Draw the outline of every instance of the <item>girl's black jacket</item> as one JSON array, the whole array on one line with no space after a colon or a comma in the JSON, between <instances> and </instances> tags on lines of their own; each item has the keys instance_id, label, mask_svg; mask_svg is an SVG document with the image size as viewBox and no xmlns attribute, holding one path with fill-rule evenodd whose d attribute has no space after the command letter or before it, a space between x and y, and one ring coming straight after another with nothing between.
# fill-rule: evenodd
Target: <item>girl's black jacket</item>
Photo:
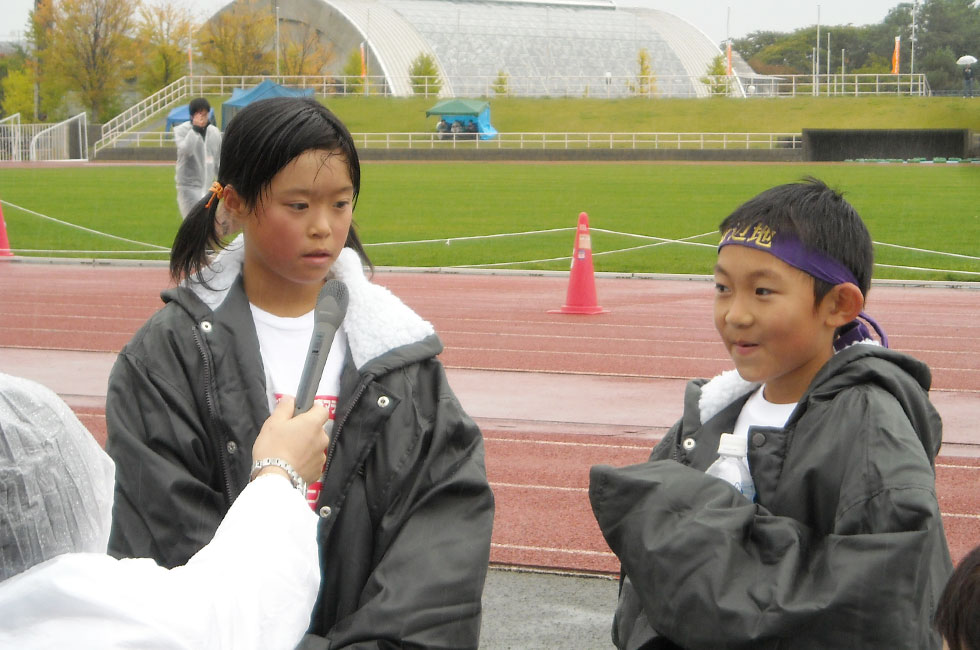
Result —
<instances>
[{"instance_id":1,"label":"girl's black jacket","mask_svg":"<svg viewBox=\"0 0 980 650\"><path fill-rule=\"evenodd\" d=\"M482 592L488 564L494 502L486 476L482 435L449 388L443 366L436 358L443 348L432 327L385 289L368 281L355 251L343 249L330 274L346 283L351 298L344 324L349 344L319 503L320 591L303 648L380 647L474 648L478 646ZM107 401L108 451L116 463L117 473L110 552L117 557L151 557L166 568L180 565L210 540L221 519L248 481L252 444L270 411L264 371L253 321L240 276L242 249L231 247L216 260L205 285L190 282L162 294L164 305L122 350L112 370Z\"/></svg>"}]
</instances>

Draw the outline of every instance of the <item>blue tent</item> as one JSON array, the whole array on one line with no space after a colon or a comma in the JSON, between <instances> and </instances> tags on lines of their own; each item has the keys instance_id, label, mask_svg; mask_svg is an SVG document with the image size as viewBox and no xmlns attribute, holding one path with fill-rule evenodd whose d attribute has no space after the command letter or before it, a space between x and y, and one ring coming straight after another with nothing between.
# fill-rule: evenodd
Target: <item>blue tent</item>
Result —
<instances>
[{"instance_id":1,"label":"blue tent","mask_svg":"<svg viewBox=\"0 0 980 650\"><path fill-rule=\"evenodd\" d=\"M283 96L301 97L306 96L313 96L314 92L313 88L300 89L286 88L267 79L250 89L234 89L231 98L222 104L222 128L227 128L228 123L239 110L250 103L260 99Z\"/></svg>"},{"instance_id":2,"label":"blue tent","mask_svg":"<svg viewBox=\"0 0 980 650\"><path fill-rule=\"evenodd\" d=\"M438 115L449 124L459 120L464 125L468 122L475 122L481 140L493 139L499 132L490 124L490 112L489 103L481 100L467 99L449 99L440 102L426 111L426 116Z\"/></svg>"},{"instance_id":3,"label":"blue tent","mask_svg":"<svg viewBox=\"0 0 980 650\"><path fill-rule=\"evenodd\" d=\"M188 104L184 104L171 110L166 119L165 131L168 132L175 126L179 124L190 120L190 116ZM212 108L209 115L210 122L215 124L215 116L214 109Z\"/></svg>"}]
</instances>

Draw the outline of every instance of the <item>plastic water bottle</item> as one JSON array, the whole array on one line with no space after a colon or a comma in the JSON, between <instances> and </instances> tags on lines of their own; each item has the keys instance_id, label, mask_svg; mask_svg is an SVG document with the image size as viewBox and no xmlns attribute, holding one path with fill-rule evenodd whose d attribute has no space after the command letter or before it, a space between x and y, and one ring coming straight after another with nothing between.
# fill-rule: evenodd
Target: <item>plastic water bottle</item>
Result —
<instances>
[{"instance_id":1,"label":"plastic water bottle","mask_svg":"<svg viewBox=\"0 0 980 650\"><path fill-rule=\"evenodd\" d=\"M747 437L733 434L721 434L718 449L719 458L706 470L706 474L722 479L731 484L750 501L755 501L756 491L746 458L747 442Z\"/></svg>"}]
</instances>

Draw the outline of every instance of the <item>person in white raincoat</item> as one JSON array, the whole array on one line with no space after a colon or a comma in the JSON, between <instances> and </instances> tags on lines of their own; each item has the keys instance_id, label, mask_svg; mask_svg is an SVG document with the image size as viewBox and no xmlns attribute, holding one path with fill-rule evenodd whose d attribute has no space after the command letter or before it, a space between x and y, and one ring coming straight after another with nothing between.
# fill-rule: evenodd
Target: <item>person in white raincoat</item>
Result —
<instances>
[{"instance_id":1,"label":"person in white raincoat","mask_svg":"<svg viewBox=\"0 0 980 650\"><path fill-rule=\"evenodd\" d=\"M267 421L253 447L253 458L282 461L262 466L228 512L211 541L182 566L167 570L146 558L117 560L105 554L113 499L114 463L60 398L41 384L0 373L0 647L25 649L56 647L90 648L223 649L294 648L306 631L320 581L316 536L317 517L306 504L303 481L317 478L324 461L326 409L319 405L292 419L293 399L285 398Z\"/></svg>"},{"instance_id":2,"label":"person in white raincoat","mask_svg":"<svg viewBox=\"0 0 980 650\"><path fill-rule=\"evenodd\" d=\"M175 126L173 130L177 151L177 157L175 178L178 204L182 218L186 218L191 209L207 194L212 183L217 177L222 136L218 128L209 122L211 108L209 102L203 98L196 98L189 103L190 121Z\"/></svg>"}]
</instances>

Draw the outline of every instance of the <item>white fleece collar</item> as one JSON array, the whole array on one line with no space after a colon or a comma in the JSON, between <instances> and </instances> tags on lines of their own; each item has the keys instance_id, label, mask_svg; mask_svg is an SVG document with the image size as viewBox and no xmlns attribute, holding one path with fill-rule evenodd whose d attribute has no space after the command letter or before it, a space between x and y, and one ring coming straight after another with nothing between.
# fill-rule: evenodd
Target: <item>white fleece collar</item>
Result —
<instances>
[{"instance_id":1,"label":"white fleece collar","mask_svg":"<svg viewBox=\"0 0 980 650\"><path fill-rule=\"evenodd\" d=\"M702 386L698 404L701 424L706 422L734 401L758 388L762 384L758 382L747 382L733 369L722 372ZM855 345L881 345L875 339L865 339L855 342L843 349L847 349Z\"/></svg>"},{"instance_id":2,"label":"white fleece collar","mask_svg":"<svg viewBox=\"0 0 980 650\"><path fill-rule=\"evenodd\" d=\"M353 249L344 248L331 268L330 276L344 282L349 292L348 309L343 323L356 367L361 368L368 362L395 348L417 342L435 333L434 326L419 316L386 288L372 283L366 277L360 258ZM188 288L214 311L223 302L241 271L244 257L244 235L239 235L230 245L221 251L201 275L211 289L204 287L201 283L184 281L183 285Z\"/></svg>"}]
</instances>

